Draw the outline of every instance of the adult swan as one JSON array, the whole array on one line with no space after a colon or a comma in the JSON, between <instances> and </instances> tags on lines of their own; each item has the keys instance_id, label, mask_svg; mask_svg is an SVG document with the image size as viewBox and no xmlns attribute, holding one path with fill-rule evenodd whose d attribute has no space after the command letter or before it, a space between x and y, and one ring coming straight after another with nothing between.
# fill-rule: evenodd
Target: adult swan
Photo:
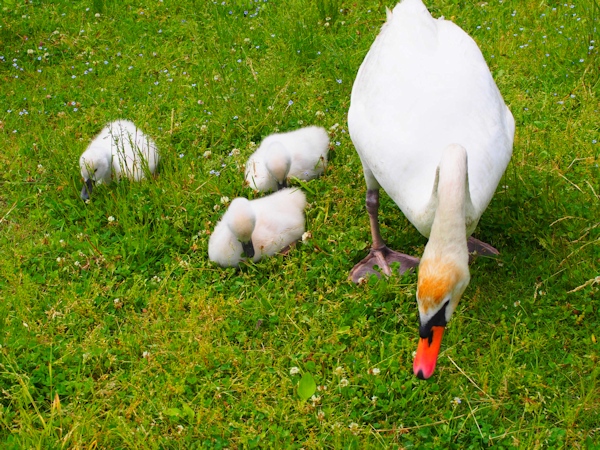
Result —
<instances>
[{"instance_id":1,"label":"adult swan","mask_svg":"<svg viewBox=\"0 0 600 450\"><path fill-rule=\"evenodd\" d=\"M354 282L374 271L376 265L386 274L391 274L390 263L399 261L401 272L419 265L417 295L420 320L420 338L413 366L415 375L422 379L430 378L434 371L445 327L470 280L468 265L470 251L481 253L498 253L493 247L470 237L490 201L511 157L515 126L513 117L505 104L476 43L458 26L441 18L434 20L421 0L404 0L391 11L387 10L387 19L361 66L353 86L348 117L350 135L362 162L367 189L366 202L373 242L370 254L353 269L350 275ZM429 238L421 260L389 249L381 237L378 221L379 188L384 189L420 233Z\"/></svg>"}]
</instances>

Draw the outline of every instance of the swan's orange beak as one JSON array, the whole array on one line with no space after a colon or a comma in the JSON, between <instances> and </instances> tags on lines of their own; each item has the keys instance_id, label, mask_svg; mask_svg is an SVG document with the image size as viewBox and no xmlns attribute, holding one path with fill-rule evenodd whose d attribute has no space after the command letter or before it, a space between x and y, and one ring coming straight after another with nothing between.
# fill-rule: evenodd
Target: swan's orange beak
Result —
<instances>
[{"instance_id":1,"label":"swan's orange beak","mask_svg":"<svg viewBox=\"0 0 600 450\"><path fill-rule=\"evenodd\" d=\"M435 369L445 327L441 326L432 326L432 336L425 338L420 338L413 366L414 374L421 379L427 379L431 377Z\"/></svg>"}]
</instances>

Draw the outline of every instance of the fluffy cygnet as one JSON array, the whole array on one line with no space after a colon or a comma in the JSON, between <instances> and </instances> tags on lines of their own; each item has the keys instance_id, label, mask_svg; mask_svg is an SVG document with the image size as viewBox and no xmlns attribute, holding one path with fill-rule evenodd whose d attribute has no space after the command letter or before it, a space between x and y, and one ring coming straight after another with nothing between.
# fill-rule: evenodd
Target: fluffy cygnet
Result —
<instances>
[{"instance_id":1,"label":"fluffy cygnet","mask_svg":"<svg viewBox=\"0 0 600 450\"><path fill-rule=\"evenodd\" d=\"M141 131L133 122L126 120L118 120L108 124L93 140L81 156L79 162L81 173L84 180L84 185L81 192L81 199L88 200L91 194L94 184L109 183L114 179L118 180L123 176L135 181L143 179L146 175L155 173L159 159L159 155L155 142Z\"/></svg>"},{"instance_id":2,"label":"fluffy cygnet","mask_svg":"<svg viewBox=\"0 0 600 450\"><path fill-rule=\"evenodd\" d=\"M275 191L287 186L287 179L293 177L307 181L320 176L326 167L329 147L329 136L324 128L316 126L311 126L288 132L273 134L265 138L259 147L246 163L245 179L247 185L254 189L261 191Z\"/></svg>"},{"instance_id":3,"label":"fluffy cygnet","mask_svg":"<svg viewBox=\"0 0 600 450\"><path fill-rule=\"evenodd\" d=\"M305 230L304 209L306 205L306 196L300 189L287 188L265 197L249 201L244 198L237 198L232 201L228 209L216 226L210 238L208 247L209 259L225 267L238 266L240 262L246 258L252 258L255 262L266 256L271 256L302 237Z\"/></svg>"}]
</instances>

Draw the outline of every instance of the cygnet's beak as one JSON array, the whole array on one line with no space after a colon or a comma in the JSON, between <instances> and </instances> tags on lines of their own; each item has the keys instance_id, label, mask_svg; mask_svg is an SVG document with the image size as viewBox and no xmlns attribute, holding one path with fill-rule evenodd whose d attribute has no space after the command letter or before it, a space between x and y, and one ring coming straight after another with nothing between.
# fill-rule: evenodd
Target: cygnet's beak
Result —
<instances>
[{"instance_id":1,"label":"cygnet's beak","mask_svg":"<svg viewBox=\"0 0 600 450\"><path fill-rule=\"evenodd\" d=\"M248 258L253 258L255 254L255 252L252 241L247 242L241 242L244 253Z\"/></svg>"},{"instance_id":2,"label":"cygnet's beak","mask_svg":"<svg viewBox=\"0 0 600 450\"><path fill-rule=\"evenodd\" d=\"M83 201L85 201L89 200L89 198L92 192L93 186L93 180L91 179L87 179L84 184L82 188L80 196Z\"/></svg>"},{"instance_id":3,"label":"cygnet's beak","mask_svg":"<svg viewBox=\"0 0 600 450\"><path fill-rule=\"evenodd\" d=\"M424 338L420 338L413 366L414 374L420 379L427 379L431 377L435 369L445 327L443 326L432 326L431 331L429 336Z\"/></svg>"},{"instance_id":4,"label":"cygnet's beak","mask_svg":"<svg viewBox=\"0 0 600 450\"><path fill-rule=\"evenodd\" d=\"M285 177L284 179L281 183L277 182L277 190L280 190L288 187L287 183L287 179Z\"/></svg>"}]
</instances>

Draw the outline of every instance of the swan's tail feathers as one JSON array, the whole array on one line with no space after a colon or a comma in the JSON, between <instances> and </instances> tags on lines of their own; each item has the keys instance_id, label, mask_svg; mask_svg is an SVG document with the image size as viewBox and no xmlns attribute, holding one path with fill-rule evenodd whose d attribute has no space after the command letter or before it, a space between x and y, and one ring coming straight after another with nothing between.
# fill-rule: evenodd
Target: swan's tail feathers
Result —
<instances>
[{"instance_id":1,"label":"swan's tail feathers","mask_svg":"<svg viewBox=\"0 0 600 450\"><path fill-rule=\"evenodd\" d=\"M396 15L396 14L417 15L421 14L425 12L429 15L428 11L422 0L401 0L394 8L393 14ZM392 17L392 14L388 14L388 19Z\"/></svg>"}]
</instances>

